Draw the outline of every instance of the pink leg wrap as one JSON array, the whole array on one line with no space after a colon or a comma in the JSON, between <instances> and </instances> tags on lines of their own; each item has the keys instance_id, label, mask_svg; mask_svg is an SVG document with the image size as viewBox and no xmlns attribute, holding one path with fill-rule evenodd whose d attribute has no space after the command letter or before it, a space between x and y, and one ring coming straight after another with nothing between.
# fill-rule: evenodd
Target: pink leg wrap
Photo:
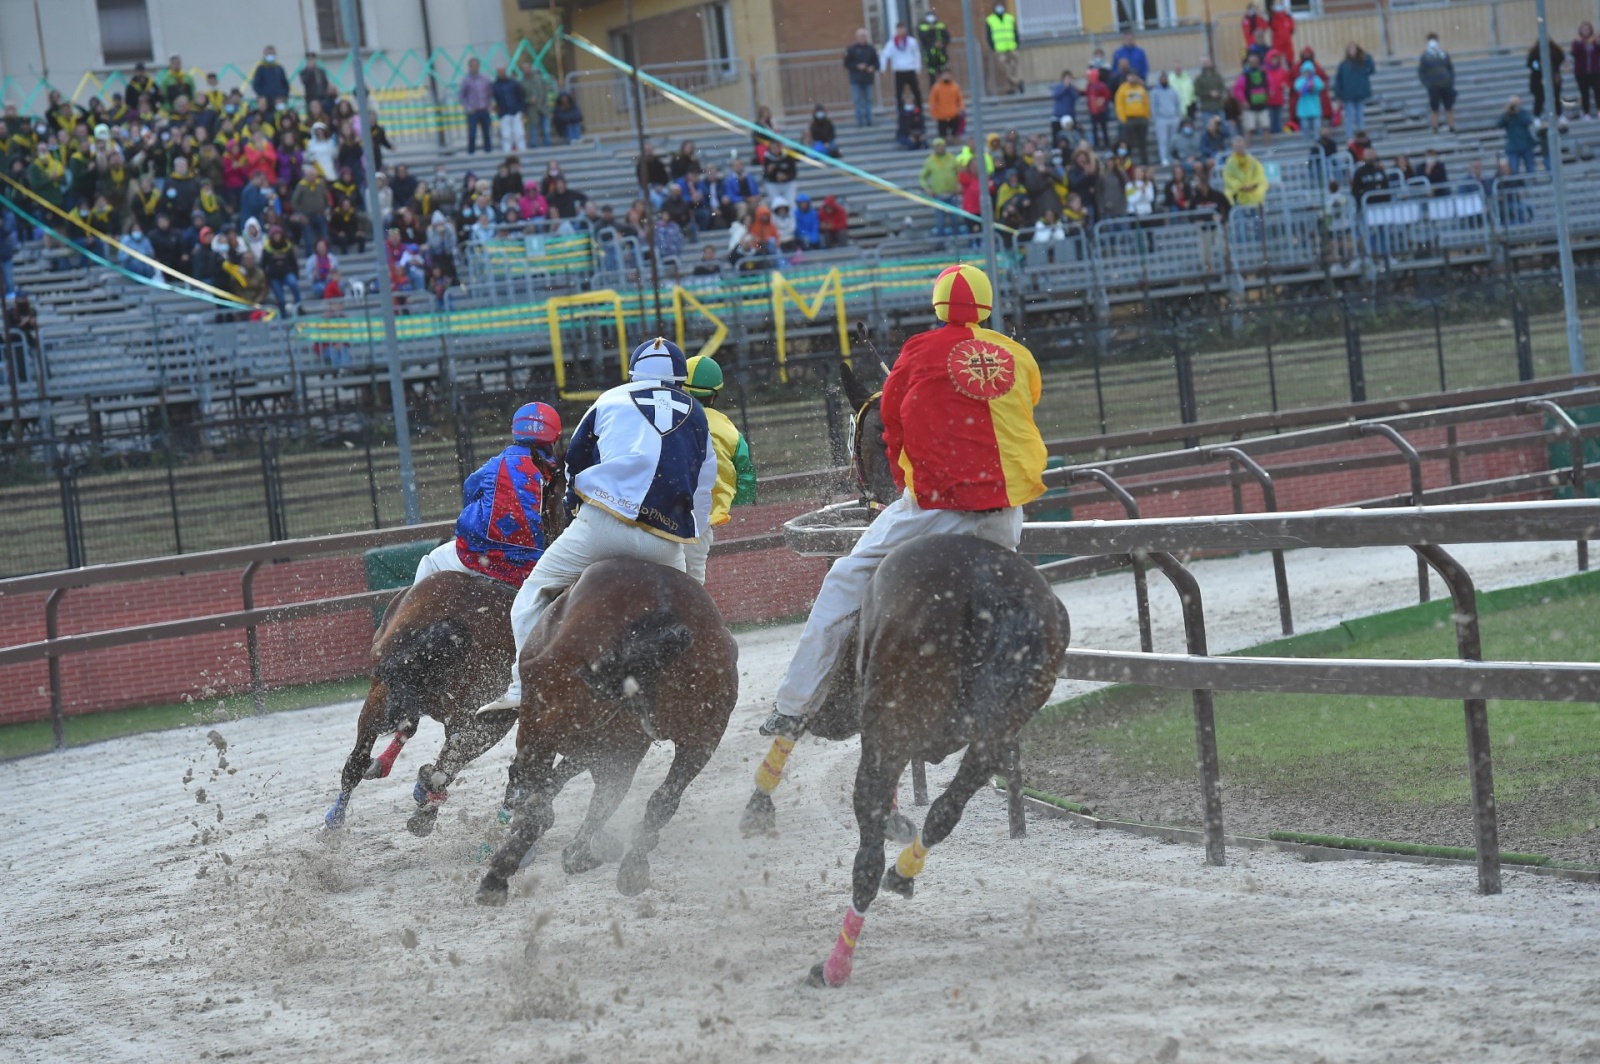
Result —
<instances>
[{"instance_id":1,"label":"pink leg wrap","mask_svg":"<svg viewBox=\"0 0 1600 1064\"><path fill-rule=\"evenodd\" d=\"M378 756L376 760L380 770L379 778L386 778L390 773L406 741L405 733L397 731L387 748Z\"/></svg>"},{"instance_id":2,"label":"pink leg wrap","mask_svg":"<svg viewBox=\"0 0 1600 1064\"><path fill-rule=\"evenodd\" d=\"M823 972L825 982L830 986L840 986L848 980L851 974L853 954L863 927L865 915L857 912L852 905L847 910L842 927L831 954L824 963Z\"/></svg>"}]
</instances>

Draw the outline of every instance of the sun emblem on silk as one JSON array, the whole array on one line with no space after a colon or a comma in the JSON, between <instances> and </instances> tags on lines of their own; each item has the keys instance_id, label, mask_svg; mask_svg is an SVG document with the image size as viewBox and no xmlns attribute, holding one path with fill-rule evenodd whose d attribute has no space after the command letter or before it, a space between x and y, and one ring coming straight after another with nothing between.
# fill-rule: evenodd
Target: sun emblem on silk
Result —
<instances>
[{"instance_id":1,"label":"sun emblem on silk","mask_svg":"<svg viewBox=\"0 0 1600 1064\"><path fill-rule=\"evenodd\" d=\"M948 369L950 378L957 391L970 398L985 401L997 399L1009 393L1015 384L1016 371L1014 355L1004 347L978 339L969 339L954 345L948 357Z\"/></svg>"}]
</instances>

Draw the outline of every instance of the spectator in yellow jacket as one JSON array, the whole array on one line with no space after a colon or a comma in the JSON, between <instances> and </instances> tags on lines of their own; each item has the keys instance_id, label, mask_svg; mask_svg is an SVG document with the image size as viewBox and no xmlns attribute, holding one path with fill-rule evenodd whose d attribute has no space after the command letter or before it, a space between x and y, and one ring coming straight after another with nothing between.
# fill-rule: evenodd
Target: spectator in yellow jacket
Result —
<instances>
[{"instance_id":1,"label":"spectator in yellow jacket","mask_svg":"<svg viewBox=\"0 0 1600 1064\"><path fill-rule=\"evenodd\" d=\"M1248 153L1244 139L1236 136L1232 143L1232 151L1223 168L1224 191L1229 201L1236 207L1258 206L1264 201L1269 183L1264 169L1260 161Z\"/></svg>"},{"instance_id":2,"label":"spectator in yellow jacket","mask_svg":"<svg viewBox=\"0 0 1600 1064\"><path fill-rule=\"evenodd\" d=\"M1151 115L1151 104L1149 90L1137 73L1129 73L1115 94L1114 107L1121 129L1122 139L1126 140L1142 165L1148 165L1148 132Z\"/></svg>"}]
</instances>

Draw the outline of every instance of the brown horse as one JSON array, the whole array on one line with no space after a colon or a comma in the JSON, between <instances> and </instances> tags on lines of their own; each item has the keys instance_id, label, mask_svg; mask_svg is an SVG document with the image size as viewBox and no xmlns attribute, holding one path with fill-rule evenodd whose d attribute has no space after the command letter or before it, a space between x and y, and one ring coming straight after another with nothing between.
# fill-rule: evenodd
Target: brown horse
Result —
<instances>
[{"instance_id":1,"label":"brown horse","mask_svg":"<svg viewBox=\"0 0 1600 1064\"><path fill-rule=\"evenodd\" d=\"M826 737L860 731L861 755L854 790L854 808L861 836L853 871L853 903L831 955L811 972L812 984L838 986L849 978L852 955L868 908L882 886L909 898L929 848L945 839L957 824L968 801L1002 765L1013 764L1018 733L1050 696L1070 637L1067 613L1042 576L1020 555L977 537L938 535L908 543L888 554L872 579L859 618L853 654L842 654L830 677L825 700L811 720L811 729ZM884 848L890 808L886 797L913 758L938 763L965 746L966 750L952 783L933 802L920 832L886 874Z\"/></svg>"},{"instance_id":2,"label":"brown horse","mask_svg":"<svg viewBox=\"0 0 1600 1064\"><path fill-rule=\"evenodd\" d=\"M649 799L646 812L618 869L617 888L629 897L649 888L649 856L687 787L703 769L720 742L738 697L737 645L705 588L678 570L634 559L611 559L594 564L545 612L532 632L519 660L524 697L520 710L505 711L505 720L520 718L516 756L509 771L507 798L515 816L476 893L480 904L505 904L509 881L534 843L554 823L553 801L566 779L588 770L595 784L585 820L562 856L567 874L586 872L604 862L590 843L624 799L643 757L654 741L672 741L675 754L665 780Z\"/></svg>"},{"instance_id":3,"label":"brown horse","mask_svg":"<svg viewBox=\"0 0 1600 1064\"><path fill-rule=\"evenodd\" d=\"M508 612L518 589L491 577L438 571L391 600L372 642L372 683L359 715L356 743L342 770L339 794L324 818L327 829L342 828L354 788L363 779L387 778L405 743L414 735L423 715L443 723L447 737L435 761L421 766L412 794L419 810L408 819L408 829L422 837L432 832L440 805L448 796L448 787L463 768L498 743L509 730L510 723L475 720L475 708L502 692L516 652ZM564 473L539 463L546 477L541 518L548 545L566 525ZM394 735L383 754L372 757L375 742L386 730Z\"/></svg>"}]
</instances>

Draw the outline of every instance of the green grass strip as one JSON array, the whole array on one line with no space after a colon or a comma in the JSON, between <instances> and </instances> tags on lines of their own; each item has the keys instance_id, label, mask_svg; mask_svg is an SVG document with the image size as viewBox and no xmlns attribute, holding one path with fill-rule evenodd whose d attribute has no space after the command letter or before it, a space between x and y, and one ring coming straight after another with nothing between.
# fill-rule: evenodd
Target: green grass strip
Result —
<instances>
[{"instance_id":1,"label":"green grass strip","mask_svg":"<svg viewBox=\"0 0 1600 1064\"><path fill-rule=\"evenodd\" d=\"M1277 830L1269 833L1270 840L1332 848L1415 856L1470 860L1476 860L1476 851L1470 848L1355 838L1340 836ZM1549 866L1554 862L1549 856L1502 851L1499 856L1502 864Z\"/></svg>"},{"instance_id":2,"label":"green grass strip","mask_svg":"<svg viewBox=\"0 0 1600 1064\"><path fill-rule=\"evenodd\" d=\"M1022 789L1024 795L1058 808L1085 816L1093 815L1092 810L1088 807L1028 786L1024 785ZM993 783L997 789L1004 790L1008 784L1004 777L994 776Z\"/></svg>"},{"instance_id":3,"label":"green grass strip","mask_svg":"<svg viewBox=\"0 0 1600 1064\"><path fill-rule=\"evenodd\" d=\"M201 725L250 717L254 711L250 693L246 691L221 698L209 698L186 702L158 704L66 717L64 724L66 746L75 747L146 732ZM365 677L271 689L264 693L266 713L286 712L365 697L370 681ZM47 752L54 746L51 722L47 719L0 726L0 761Z\"/></svg>"}]
</instances>

